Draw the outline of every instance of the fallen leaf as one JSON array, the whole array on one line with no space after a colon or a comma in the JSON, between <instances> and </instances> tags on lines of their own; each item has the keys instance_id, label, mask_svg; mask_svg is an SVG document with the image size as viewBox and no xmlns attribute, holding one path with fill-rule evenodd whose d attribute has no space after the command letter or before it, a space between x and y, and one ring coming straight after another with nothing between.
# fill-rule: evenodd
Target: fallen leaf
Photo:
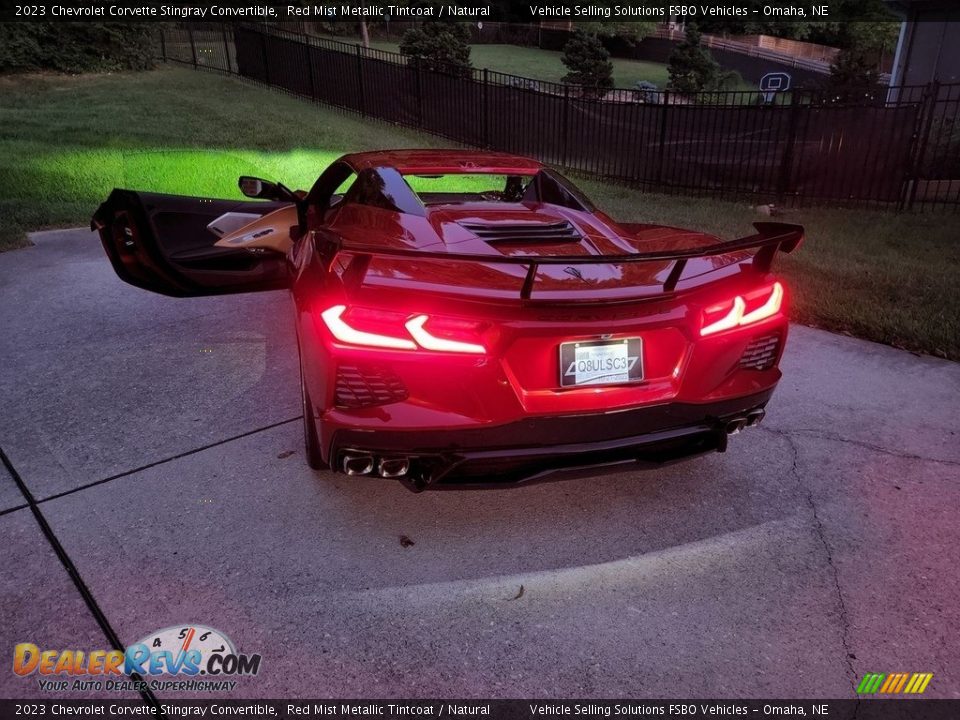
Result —
<instances>
[{"instance_id":1,"label":"fallen leaf","mask_svg":"<svg viewBox=\"0 0 960 720\"><path fill-rule=\"evenodd\" d=\"M519 599L524 595L525 590L524 585L521 584L517 593L514 597L510 599L511 601Z\"/></svg>"},{"instance_id":2,"label":"fallen leaf","mask_svg":"<svg viewBox=\"0 0 960 720\"><path fill-rule=\"evenodd\" d=\"M401 535L399 539L401 546L405 548L415 545L414 541L405 535Z\"/></svg>"},{"instance_id":3,"label":"fallen leaf","mask_svg":"<svg viewBox=\"0 0 960 720\"><path fill-rule=\"evenodd\" d=\"M291 455L295 454L295 451L291 450L280 452L277 456L278 459L284 459L291 456Z\"/></svg>"}]
</instances>

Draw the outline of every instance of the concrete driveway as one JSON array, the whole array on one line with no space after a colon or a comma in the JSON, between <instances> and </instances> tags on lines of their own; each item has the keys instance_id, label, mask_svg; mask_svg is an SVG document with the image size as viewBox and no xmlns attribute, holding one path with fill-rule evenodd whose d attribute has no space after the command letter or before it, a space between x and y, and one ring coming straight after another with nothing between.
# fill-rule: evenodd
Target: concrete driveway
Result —
<instances>
[{"instance_id":1,"label":"concrete driveway","mask_svg":"<svg viewBox=\"0 0 960 720\"><path fill-rule=\"evenodd\" d=\"M14 642L32 642L44 648L107 648L106 627L126 644L167 626L199 622L224 631L242 651L264 656L259 676L241 679L233 696L584 697L850 697L863 672L934 672L927 697L960 697L960 523L959 365L802 327L794 327L783 365L785 375L764 425L732 439L729 451L656 472L633 472L499 490L411 494L394 482L312 473L303 462L295 348L287 297L279 293L177 301L140 291L116 279L93 234L75 229L36 234L36 246L0 255L0 447L36 506L0 468L1 653L8 654L0 675L0 697L37 696L36 678L17 678L8 670ZM50 525L44 535L34 510Z\"/></svg>"}]
</instances>

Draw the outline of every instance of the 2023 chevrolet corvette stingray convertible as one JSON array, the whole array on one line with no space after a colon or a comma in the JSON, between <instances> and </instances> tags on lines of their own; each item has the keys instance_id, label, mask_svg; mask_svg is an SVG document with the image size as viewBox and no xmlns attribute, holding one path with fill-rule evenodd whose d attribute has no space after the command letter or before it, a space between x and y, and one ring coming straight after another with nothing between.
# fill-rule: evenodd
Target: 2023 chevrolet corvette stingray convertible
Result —
<instances>
[{"instance_id":1,"label":"2023 chevrolet corvette stingray convertible","mask_svg":"<svg viewBox=\"0 0 960 720\"><path fill-rule=\"evenodd\" d=\"M603 213L563 176L536 161L506 154L462 150L397 150L346 155L327 167L307 193L253 177L240 177L240 189L251 201L217 200L114 190L92 219L118 277L145 290L182 297L290 288L299 347L306 456L311 468L398 479L414 490L459 483L519 482L552 472L628 463L659 464L726 448L728 435L759 422L780 376L778 366L787 333L787 290L770 270L776 253L794 251L804 236L800 226L763 222L751 236L726 242L702 233L665 226L618 223Z\"/></svg>"}]
</instances>

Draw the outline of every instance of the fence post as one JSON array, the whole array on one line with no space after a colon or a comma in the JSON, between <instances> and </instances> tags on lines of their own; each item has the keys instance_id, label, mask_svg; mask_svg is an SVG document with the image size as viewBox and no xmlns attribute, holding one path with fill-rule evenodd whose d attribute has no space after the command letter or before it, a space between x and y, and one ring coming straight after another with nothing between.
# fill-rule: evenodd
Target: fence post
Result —
<instances>
[{"instance_id":1,"label":"fence post","mask_svg":"<svg viewBox=\"0 0 960 720\"><path fill-rule=\"evenodd\" d=\"M268 85L270 85L270 76L267 49L267 37L265 32L261 31L261 47L264 72L264 82Z\"/></svg>"},{"instance_id":2,"label":"fence post","mask_svg":"<svg viewBox=\"0 0 960 720\"><path fill-rule=\"evenodd\" d=\"M161 26L160 31L160 36L161 54L163 62L166 63L167 61L166 42L165 31Z\"/></svg>"},{"instance_id":3,"label":"fence post","mask_svg":"<svg viewBox=\"0 0 960 720\"><path fill-rule=\"evenodd\" d=\"M569 90L570 86L564 83L564 98L562 118L562 146L561 165L569 167L569 118L568 120L569 112L570 97Z\"/></svg>"},{"instance_id":4,"label":"fence post","mask_svg":"<svg viewBox=\"0 0 960 720\"><path fill-rule=\"evenodd\" d=\"M365 87L364 86L363 60L361 47L358 43L356 49L358 80L359 102L359 111L362 115L366 115Z\"/></svg>"},{"instance_id":5,"label":"fence post","mask_svg":"<svg viewBox=\"0 0 960 720\"><path fill-rule=\"evenodd\" d=\"M305 37L304 42L306 50L306 54L310 85L311 95L311 99L315 102L318 100L313 62L312 45L309 41L309 39Z\"/></svg>"},{"instance_id":6,"label":"fence post","mask_svg":"<svg viewBox=\"0 0 960 720\"><path fill-rule=\"evenodd\" d=\"M225 55L226 65L226 70L229 74L233 74L232 68L232 64L230 58L229 46L226 28L226 24L221 24L222 35L223 39Z\"/></svg>"},{"instance_id":7,"label":"fence post","mask_svg":"<svg viewBox=\"0 0 960 720\"><path fill-rule=\"evenodd\" d=\"M663 104L661 113L659 139L658 155L656 181L658 184L662 183L664 167L668 112L670 92L666 89L663 93Z\"/></svg>"},{"instance_id":8,"label":"fence post","mask_svg":"<svg viewBox=\"0 0 960 720\"><path fill-rule=\"evenodd\" d=\"M936 103L939 95L939 81L935 80L926 86L920 114L920 120L917 139L911 156L909 174L910 187L906 210L912 210L917 195L922 162L925 156L931 130Z\"/></svg>"},{"instance_id":9,"label":"fence post","mask_svg":"<svg viewBox=\"0 0 960 720\"><path fill-rule=\"evenodd\" d=\"M188 24L187 28L191 49L193 67L197 70L198 64L196 49L192 27Z\"/></svg>"},{"instance_id":10,"label":"fence post","mask_svg":"<svg viewBox=\"0 0 960 720\"><path fill-rule=\"evenodd\" d=\"M490 147L489 127L489 102L488 91L489 83L488 70L485 66L483 69L482 106L482 121L483 145L486 149Z\"/></svg>"},{"instance_id":11,"label":"fence post","mask_svg":"<svg viewBox=\"0 0 960 720\"><path fill-rule=\"evenodd\" d=\"M799 91L794 91L791 96L791 102L788 121L788 136L781 164L777 187L777 199L780 203L790 190L792 178L797 130L801 104L798 100Z\"/></svg>"},{"instance_id":12,"label":"fence post","mask_svg":"<svg viewBox=\"0 0 960 720\"><path fill-rule=\"evenodd\" d=\"M424 120L423 103L422 72L422 66L421 57L414 56L415 75L416 85L417 115L417 127L422 129Z\"/></svg>"}]
</instances>

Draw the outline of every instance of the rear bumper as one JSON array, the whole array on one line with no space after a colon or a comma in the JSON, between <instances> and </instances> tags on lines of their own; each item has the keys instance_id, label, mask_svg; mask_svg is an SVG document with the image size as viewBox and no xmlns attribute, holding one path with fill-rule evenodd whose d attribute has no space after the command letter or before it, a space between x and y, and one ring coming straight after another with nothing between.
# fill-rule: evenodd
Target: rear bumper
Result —
<instances>
[{"instance_id":1,"label":"rear bumper","mask_svg":"<svg viewBox=\"0 0 960 720\"><path fill-rule=\"evenodd\" d=\"M557 471L633 462L653 466L725 449L729 422L752 414L751 420L758 420L773 391L772 387L760 393L706 404L670 403L613 412L537 417L493 426L425 431L339 429L333 433L330 454L332 468L343 472L345 459L370 456L372 470L360 474L377 475L381 461L408 460L410 469L401 476L391 474L412 489L421 490L429 486L457 484L485 485L523 482Z\"/></svg>"}]
</instances>

